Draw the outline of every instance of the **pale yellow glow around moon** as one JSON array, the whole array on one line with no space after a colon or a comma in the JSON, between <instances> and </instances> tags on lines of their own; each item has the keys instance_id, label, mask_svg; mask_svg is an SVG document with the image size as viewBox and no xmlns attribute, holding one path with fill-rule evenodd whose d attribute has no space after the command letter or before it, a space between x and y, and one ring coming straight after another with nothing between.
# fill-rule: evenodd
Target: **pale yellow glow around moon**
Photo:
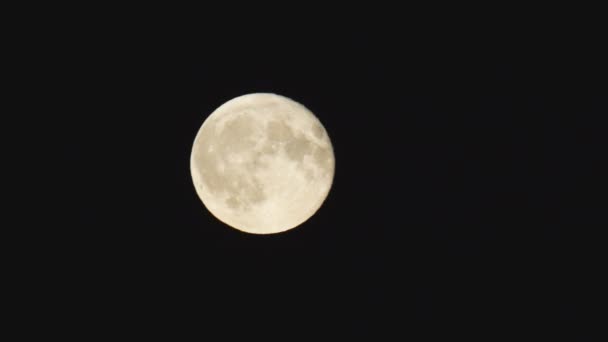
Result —
<instances>
[{"instance_id":1,"label":"pale yellow glow around moon","mask_svg":"<svg viewBox=\"0 0 608 342\"><path fill-rule=\"evenodd\" d=\"M190 166L194 185L197 193L204 205L216 218L232 227L245 232L257 234L271 234L285 231L300 225L314 215L326 198L333 182L335 163L333 149L326 130L317 118L304 106L286 97L269 93L254 93L235 98L221 105L205 120L197 134L192 149Z\"/></svg>"}]
</instances>

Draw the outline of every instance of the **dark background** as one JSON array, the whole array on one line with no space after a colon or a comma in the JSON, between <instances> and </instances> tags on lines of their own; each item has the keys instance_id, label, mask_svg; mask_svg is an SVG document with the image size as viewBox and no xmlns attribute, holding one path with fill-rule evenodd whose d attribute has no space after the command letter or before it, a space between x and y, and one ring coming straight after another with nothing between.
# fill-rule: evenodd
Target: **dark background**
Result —
<instances>
[{"instance_id":1,"label":"dark background","mask_svg":"<svg viewBox=\"0 0 608 342\"><path fill-rule=\"evenodd\" d=\"M135 12L124 15L102 19L82 15L75 24L66 24L44 50L69 69L68 88L60 97L70 107L58 115L54 165L58 187L49 200L60 229L45 234L58 240L44 269L48 271L47 312L89 333L106 333L125 329L134 335L191 332L203 337L213 333L253 337L334 336L376 338L383 334L408 337L508 336L532 328L539 339L550 333L593 339L595 288L599 279L599 230L606 227L605 116L607 112L606 69L597 21L582 19L584 26L564 16L552 23L530 19L525 30L518 19L497 22L492 14L481 23L433 16L418 19L416 14L327 18L257 17L246 19L201 12L199 18ZM337 169L331 193L316 215L296 229L280 235L260 236L243 234L216 220L203 206L194 191L188 166L192 142L205 117L227 100L251 92L274 92L301 102L319 117L333 142Z\"/></svg>"}]
</instances>

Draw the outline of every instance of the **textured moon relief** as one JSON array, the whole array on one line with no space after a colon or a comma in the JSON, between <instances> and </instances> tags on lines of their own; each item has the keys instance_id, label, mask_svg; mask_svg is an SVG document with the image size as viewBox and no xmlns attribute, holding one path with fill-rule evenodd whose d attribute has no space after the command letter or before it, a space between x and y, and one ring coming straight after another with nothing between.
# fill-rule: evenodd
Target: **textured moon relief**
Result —
<instances>
[{"instance_id":1,"label":"textured moon relief","mask_svg":"<svg viewBox=\"0 0 608 342\"><path fill-rule=\"evenodd\" d=\"M204 205L215 217L232 227L249 233L264 234L277 233L296 227L310 218L320 207L326 198L333 182L335 163L332 145L323 125L310 111L300 104L279 94L257 93L238 97L227 102L218 108L205 120L194 141L191 157L191 171L195 188Z\"/></svg>"}]
</instances>

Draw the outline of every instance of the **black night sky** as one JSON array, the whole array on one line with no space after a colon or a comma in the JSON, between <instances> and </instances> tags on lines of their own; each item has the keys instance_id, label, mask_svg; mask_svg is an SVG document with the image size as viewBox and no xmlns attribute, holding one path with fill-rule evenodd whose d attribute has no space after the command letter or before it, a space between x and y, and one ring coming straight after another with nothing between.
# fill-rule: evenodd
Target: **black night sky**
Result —
<instances>
[{"instance_id":1,"label":"black night sky","mask_svg":"<svg viewBox=\"0 0 608 342\"><path fill-rule=\"evenodd\" d=\"M171 336L186 331L209 341L214 333L255 338L303 336L320 340L328 336L382 341L381 334L418 340L481 335L491 341L533 328L539 340L549 332L592 340L594 289L598 282L599 230L606 227L606 119L606 67L592 21L574 31L565 23L539 25L519 33L514 23L491 26L492 18L479 25L428 20L356 20L329 26L315 20L284 20L278 25L249 21L227 26L208 13L204 24L191 18L133 15L121 19L120 29L111 21L97 20L86 30L64 29L74 35L65 46L53 43L50 49L74 51L60 61L70 66L73 92L65 94L75 111L58 116L60 148L55 160L60 190L54 196L61 243L55 252L62 260L48 276L60 292L48 292L74 323L87 333L129 331L131 335ZM193 139L206 116L227 100L251 92L274 92L301 102L320 118L332 140L336 161L335 181L326 202L310 220L288 233L269 236L246 235L222 224L203 207L191 183L189 160Z\"/></svg>"}]
</instances>

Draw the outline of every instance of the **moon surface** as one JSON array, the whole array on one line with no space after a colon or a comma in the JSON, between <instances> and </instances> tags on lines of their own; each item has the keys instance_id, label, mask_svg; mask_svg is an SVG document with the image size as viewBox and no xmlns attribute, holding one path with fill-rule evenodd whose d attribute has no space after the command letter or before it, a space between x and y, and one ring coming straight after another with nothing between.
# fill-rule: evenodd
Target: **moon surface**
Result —
<instances>
[{"instance_id":1,"label":"moon surface","mask_svg":"<svg viewBox=\"0 0 608 342\"><path fill-rule=\"evenodd\" d=\"M244 232L256 234L270 234L282 232L297 227L315 214L327 197L333 181L335 166L334 152L330 139L324 127L314 114L302 105L286 97L270 93L254 93L237 97L218 107L203 123L194 140L190 163L191 173L196 192L205 206L217 219L234 228Z\"/></svg>"}]
</instances>

